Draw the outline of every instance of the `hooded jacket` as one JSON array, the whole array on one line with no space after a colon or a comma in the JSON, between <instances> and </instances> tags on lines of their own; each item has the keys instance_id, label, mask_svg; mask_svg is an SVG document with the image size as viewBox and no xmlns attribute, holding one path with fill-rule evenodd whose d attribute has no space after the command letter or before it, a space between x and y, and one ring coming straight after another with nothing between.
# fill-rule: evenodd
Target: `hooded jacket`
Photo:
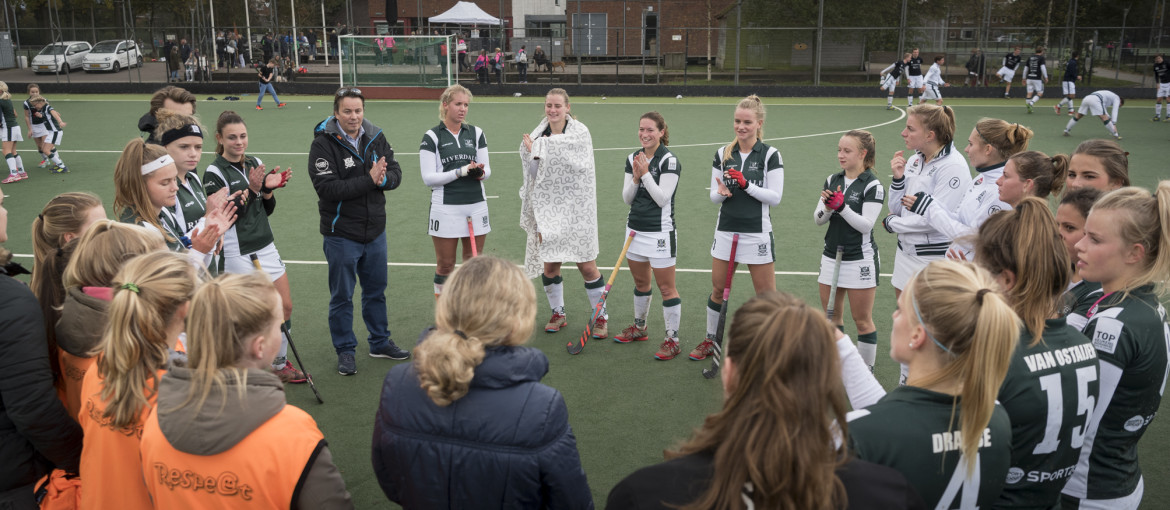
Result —
<instances>
[{"instance_id":1,"label":"hooded jacket","mask_svg":"<svg viewBox=\"0 0 1170 510\"><path fill-rule=\"evenodd\" d=\"M58 350L58 357L62 372L62 391L66 408L70 416L76 419L81 409L82 385L85 375L94 365L99 344L107 324L107 312L110 300L98 296L104 291L108 293L110 289L103 287L98 288L90 287L81 288L71 287L66 289L66 296L63 304L61 317L55 326Z\"/></svg>"},{"instance_id":2,"label":"hooded jacket","mask_svg":"<svg viewBox=\"0 0 1170 510\"><path fill-rule=\"evenodd\" d=\"M548 360L540 350L524 346L487 347L482 363L476 368L467 394L444 408L436 405L421 387L413 363L395 366L385 378L373 436L373 467L386 497L408 509L592 509L593 501L580 460L564 400L560 392L539 382L548 370Z\"/></svg>"},{"instance_id":3,"label":"hooded jacket","mask_svg":"<svg viewBox=\"0 0 1170 510\"><path fill-rule=\"evenodd\" d=\"M32 484L54 466L76 474L82 446L82 432L76 421L68 417L56 394L45 341L44 324L40 307L32 293L25 284L8 276L7 268L0 268L0 375L0 446L0 492Z\"/></svg>"},{"instance_id":4,"label":"hooded jacket","mask_svg":"<svg viewBox=\"0 0 1170 510\"><path fill-rule=\"evenodd\" d=\"M157 144L161 143L155 138L155 132L158 122L154 114L148 112L139 118L138 127L144 136L147 144Z\"/></svg>"},{"instance_id":5,"label":"hooded jacket","mask_svg":"<svg viewBox=\"0 0 1170 510\"><path fill-rule=\"evenodd\" d=\"M271 484L255 483L275 477L272 463L306 462L292 467L300 473L290 501L282 501L279 506L285 508L322 509L353 509L353 503L324 439L320 439L308 452L297 451L292 445L301 442L304 434L321 436L312 419L304 411L286 404L283 385L274 374L258 369L248 369L243 397L235 379L228 375L225 387L214 386L202 407L185 403L194 383L193 370L182 367L172 367L160 381L155 415L147 420L142 439L143 473L151 492L176 490L160 484L157 463L161 462L182 471L186 457L192 456L216 465L231 465L239 484L236 489L244 489L245 484L258 493L263 493ZM285 450L281 458L258 458L241 447L258 429L271 430L272 420L278 416L291 417L300 425L290 432L299 436L275 435L271 437L251 437ZM221 508L231 507L231 498L224 498L217 506ZM251 498L269 500L271 494L251 494Z\"/></svg>"},{"instance_id":6,"label":"hooded jacket","mask_svg":"<svg viewBox=\"0 0 1170 510\"><path fill-rule=\"evenodd\" d=\"M396 189L401 181L401 168L394 158L393 150L380 128L364 119L362 125L363 133L357 150L349 143L334 117L331 116L315 126L307 167L314 187L319 197L320 233L325 236L336 236L362 243L368 243L384 233L386 219L384 191ZM382 183L374 183L368 174L376 160L386 157L386 174Z\"/></svg>"}]
</instances>

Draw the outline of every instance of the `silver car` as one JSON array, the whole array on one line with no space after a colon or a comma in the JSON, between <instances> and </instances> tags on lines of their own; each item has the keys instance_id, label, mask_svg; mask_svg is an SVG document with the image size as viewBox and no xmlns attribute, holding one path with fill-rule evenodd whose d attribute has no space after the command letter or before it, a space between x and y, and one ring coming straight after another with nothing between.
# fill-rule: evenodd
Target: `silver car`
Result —
<instances>
[{"instance_id":1,"label":"silver car","mask_svg":"<svg viewBox=\"0 0 1170 510\"><path fill-rule=\"evenodd\" d=\"M65 41L58 43L50 44L44 48L32 59L31 68L36 73L53 73L62 72L67 73L73 70L82 68L83 61L92 49L91 44L85 41Z\"/></svg>"},{"instance_id":2,"label":"silver car","mask_svg":"<svg viewBox=\"0 0 1170 510\"><path fill-rule=\"evenodd\" d=\"M141 66L144 61L137 44L131 40L106 40L97 43L83 60L83 68L86 72L103 71L110 71L117 72L124 68L129 68L133 66Z\"/></svg>"}]
</instances>

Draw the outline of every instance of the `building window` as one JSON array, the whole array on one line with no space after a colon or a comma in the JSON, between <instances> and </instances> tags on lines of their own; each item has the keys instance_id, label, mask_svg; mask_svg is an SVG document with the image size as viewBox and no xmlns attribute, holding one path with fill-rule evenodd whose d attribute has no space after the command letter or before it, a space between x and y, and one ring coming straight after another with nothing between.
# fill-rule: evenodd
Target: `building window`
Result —
<instances>
[{"instance_id":1,"label":"building window","mask_svg":"<svg viewBox=\"0 0 1170 510\"><path fill-rule=\"evenodd\" d=\"M525 21L526 37L557 38L562 38L566 37L566 21Z\"/></svg>"}]
</instances>

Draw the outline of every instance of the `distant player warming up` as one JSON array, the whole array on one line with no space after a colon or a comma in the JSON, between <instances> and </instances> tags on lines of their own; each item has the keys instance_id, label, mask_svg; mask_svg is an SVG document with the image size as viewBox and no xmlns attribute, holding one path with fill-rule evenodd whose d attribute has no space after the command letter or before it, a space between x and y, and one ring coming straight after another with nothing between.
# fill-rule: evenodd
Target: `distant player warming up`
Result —
<instances>
[{"instance_id":1,"label":"distant player warming up","mask_svg":"<svg viewBox=\"0 0 1170 510\"><path fill-rule=\"evenodd\" d=\"M931 99L935 100L935 104L941 106L943 103L940 87L947 87L950 85L944 81L941 74L941 66L945 64L945 56L939 55L934 58L934 63L930 66L924 79L924 85L925 91L920 98L920 104Z\"/></svg>"},{"instance_id":2,"label":"distant player warming up","mask_svg":"<svg viewBox=\"0 0 1170 510\"><path fill-rule=\"evenodd\" d=\"M1170 63L1165 63L1163 55L1159 54L1154 59L1153 71L1157 81L1157 85L1155 111L1152 121L1170 121ZM1167 112L1166 116L1162 117L1161 112L1162 112L1163 102L1167 102Z\"/></svg>"},{"instance_id":3,"label":"distant player warming up","mask_svg":"<svg viewBox=\"0 0 1170 510\"><path fill-rule=\"evenodd\" d=\"M1074 51L1069 59L1066 63L1065 70L1062 79L1062 90L1063 98L1054 108L1056 114L1060 115L1062 106L1067 102L1068 108L1068 114L1071 116L1075 115L1075 110L1074 101L1076 94L1075 82L1081 80L1081 75L1079 74L1078 61L1080 53Z\"/></svg>"},{"instance_id":4,"label":"distant player warming up","mask_svg":"<svg viewBox=\"0 0 1170 510\"><path fill-rule=\"evenodd\" d=\"M33 115L32 122L41 124L45 135L39 147L44 159L51 162L53 166L51 170L52 173L67 173L68 169L63 162L56 150L62 141L63 133L66 124L61 118L58 112L42 96L33 96L28 101L34 112L40 115Z\"/></svg>"},{"instance_id":5,"label":"distant player warming up","mask_svg":"<svg viewBox=\"0 0 1170 510\"><path fill-rule=\"evenodd\" d=\"M913 106L915 103L913 99L915 95L921 96L923 91L922 60L920 56L919 48L913 48L911 52L911 57L907 64L907 77L909 89L907 100L907 107Z\"/></svg>"},{"instance_id":6,"label":"distant player warming up","mask_svg":"<svg viewBox=\"0 0 1170 510\"><path fill-rule=\"evenodd\" d=\"M1042 46L1038 46L1035 50L1035 54L1029 57L1025 66L1025 79L1027 96L1026 103L1027 110L1029 114L1033 113L1033 105L1043 96L1045 83L1049 82L1046 67L1046 61L1044 55L1046 49Z\"/></svg>"},{"instance_id":7,"label":"distant player warming up","mask_svg":"<svg viewBox=\"0 0 1170 510\"><path fill-rule=\"evenodd\" d=\"M880 90L888 90L887 105L887 110L893 110L892 101L898 81L911 57L911 53L905 53L900 61L896 61L886 68L881 71Z\"/></svg>"},{"instance_id":8,"label":"distant player warming up","mask_svg":"<svg viewBox=\"0 0 1170 510\"><path fill-rule=\"evenodd\" d=\"M1077 122L1087 114L1094 115L1101 119L1106 130L1117 140L1123 139L1116 128L1118 118L1119 108L1124 105L1125 100L1113 92L1106 90L1098 90L1083 99L1081 106L1073 118L1069 120L1063 132L1063 136L1070 136L1070 132Z\"/></svg>"},{"instance_id":9,"label":"distant player warming up","mask_svg":"<svg viewBox=\"0 0 1170 510\"><path fill-rule=\"evenodd\" d=\"M1006 86L1004 96L1006 98L1010 97L1010 92L1011 86L1016 70L1021 60L1020 54L1022 49L1017 46L1012 52L1004 56L1002 66L995 74L1001 79L1001 83L1006 81Z\"/></svg>"}]
</instances>

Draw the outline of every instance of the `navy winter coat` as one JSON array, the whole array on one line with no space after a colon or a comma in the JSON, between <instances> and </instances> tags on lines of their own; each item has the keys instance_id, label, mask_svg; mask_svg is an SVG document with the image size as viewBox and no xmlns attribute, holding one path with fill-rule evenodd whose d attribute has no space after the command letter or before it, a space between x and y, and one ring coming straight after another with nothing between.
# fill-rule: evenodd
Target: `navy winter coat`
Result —
<instances>
[{"instance_id":1,"label":"navy winter coat","mask_svg":"<svg viewBox=\"0 0 1170 510\"><path fill-rule=\"evenodd\" d=\"M593 501L581 463L562 394L538 381L548 372L548 359L538 349L522 347L488 347L483 363L475 369L468 394L446 407L437 406L420 386L418 375L412 363L394 367L385 378L373 436L373 467L386 497L408 509L592 509Z\"/></svg>"}]
</instances>

